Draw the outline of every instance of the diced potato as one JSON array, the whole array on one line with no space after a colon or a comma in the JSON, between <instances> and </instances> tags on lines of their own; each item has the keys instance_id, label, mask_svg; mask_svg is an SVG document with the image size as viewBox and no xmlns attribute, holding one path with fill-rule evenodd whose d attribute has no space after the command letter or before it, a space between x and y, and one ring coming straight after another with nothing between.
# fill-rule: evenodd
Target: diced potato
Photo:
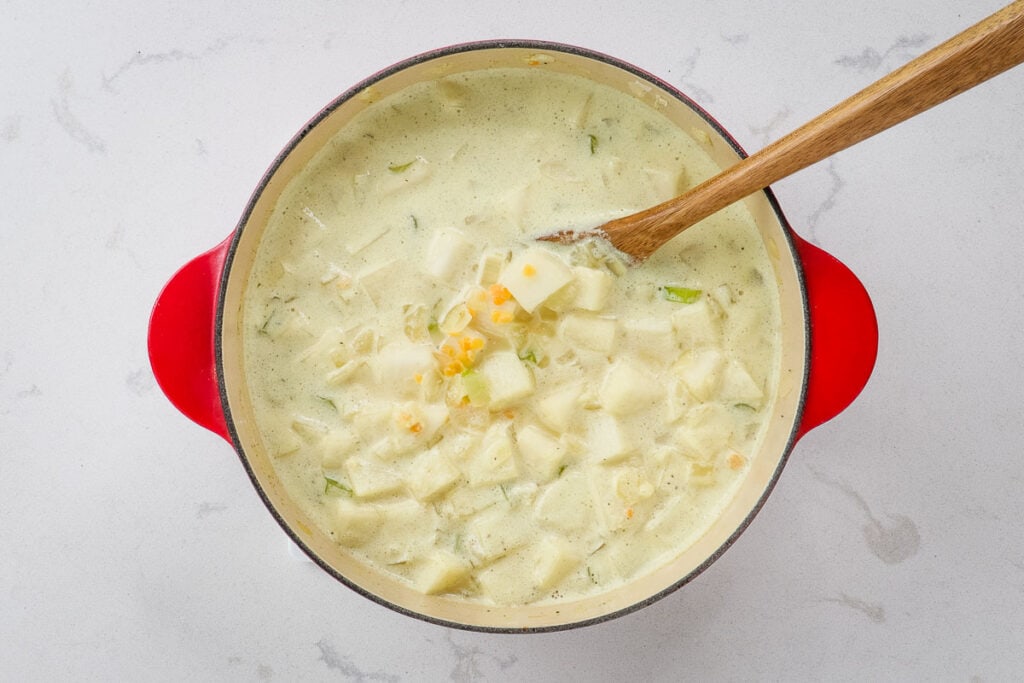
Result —
<instances>
[{"instance_id":1,"label":"diced potato","mask_svg":"<svg viewBox=\"0 0 1024 683\"><path fill-rule=\"evenodd\" d=\"M588 428L588 440L591 450L591 457L597 462L607 464L619 461L632 454L635 449L634 445L625 433L618 420L613 416L605 414L598 414L593 416Z\"/></svg>"},{"instance_id":2,"label":"diced potato","mask_svg":"<svg viewBox=\"0 0 1024 683\"><path fill-rule=\"evenodd\" d=\"M461 334L472 321L473 315L465 301L459 301L452 305L440 318L438 322L438 329L446 335L453 336Z\"/></svg>"},{"instance_id":3,"label":"diced potato","mask_svg":"<svg viewBox=\"0 0 1024 683\"><path fill-rule=\"evenodd\" d=\"M603 270L579 266L572 269L575 280L575 298L574 303L577 308L593 312L597 312L603 310L607 304L611 293L613 282L612 276Z\"/></svg>"},{"instance_id":4,"label":"diced potato","mask_svg":"<svg viewBox=\"0 0 1024 683\"><path fill-rule=\"evenodd\" d=\"M760 407L763 399L763 392L761 388L753 379L745 366L739 361L732 359L725 365L721 385L719 389L719 397L722 401L737 403L745 403L755 408Z\"/></svg>"},{"instance_id":5,"label":"diced potato","mask_svg":"<svg viewBox=\"0 0 1024 683\"><path fill-rule=\"evenodd\" d=\"M612 366L606 374L600 389L600 398L603 409L616 416L623 416L649 408L664 397L665 391L661 381L649 371L630 359L623 359Z\"/></svg>"},{"instance_id":6,"label":"diced potato","mask_svg":"<svg viewBox=\"0 0 1024 683\"><path fill-rule=\"evenodd\" d=\"M707 403L689 410L683 422L683 426L676 432L676 440L683 447L684 451L708 462L729 446L735 430L735 421L728 409L720 405Z\"/></svg>"},{"instance_id":7,"label":"diced potato","mask_svg":"<svg viewBox=\"0 0 1024 683\"><path fill-rule=\"evenodd\" d=\"M635 505L652 496L655 491L653 484L648 479L643 469L636 467L622 467L617 469L611 478L612 488L617 498L628 505Z\"/></svg>"},{"instance_id":8,"label":"diced potato","mask_svg":"<svg viewBox=\"0 0 1024 683\"><path fill-rule=\"evenodd\" d=\"M492 486L487 488L458 487L454 489L446 496L436 503L439 513L446 517L454 519L465 519L496 504L505 502L506 497L499 486Z\"/></svg>"},{"instance_id":9,"label":"diced potato","mask_svg":"<svg viewBox=\"0 0 1024 683\"><path fill-rule=\"evenodd\" d=\"M526 544L535 531L529 518L508 509L495 507L476 516L467 523L464 545L475 560L481 563L492 561Z\"/></svg>"},{"instance_id":10,"label":"diced potato","mask_svg":"<svg viewBox=\"0 0 1024 683\"><path fill-rule=\"evenodd\" d=\"M577 282L573 280L555 292L544 301L543 307L555 313L563 313L572 309L575 307L576 293Z\"/></svg>"},{"instance_id":11,"label":"diced potato","mask_svg":"<svg viewBox=\"0 0 1024 683\"><path fill-rule=\"evenodd\" d=\"M425 557L415 579L416 588L425 594L432 595L448 592L462 584L470 575L471 567L468 562L451 553L441 550L434 550Z\"/></svg>"},{"instance_id":12,"label":"diced potato","mask_svg":"<svg viewBox=\"0 0 1024 683\"><path fill-rule=\"evenodd\" d=\"M419 446L428 443L449 418L449 410L446 405L439 403L423 403L411 401L394 406L392 426L400 437L413 437Z\"/></svg>"},{"instance_id":13,"label":"diced potato","mask_svg":"<svg viewBox=\"0 0 1024 683\"><path fill-rule=\"evenodd\" d=\"M643 169L647 179L646 186L652 194L653 202L663 201L679 194L680 190L681 181L679 173L666 170L659 168L648 167Z\"/></svg>"},{"instance_id":14,"label":"diced potato","mask_svg":"<svg viewBox=\"0 0 1024 683\"><path fill-rule=\"evenodd\" d=\"M350 457L344 463L344 468L353 491L359 498L371 498L394 492L402 487L402 479L396 472L378 464L359 457Z\"/></svg>"},{"instance_id":15,"label":"diced potato","mask_svg":"<svg viewBox=\"0 0 1024 683\"><path fill-rule=\"evenodd\" d=\"M672 362L679 356L679 344L671 320L658 318L641 318L622 322L623 335L628 346L638 354L659 362Z\"/></svg>"},{"instance_id":16,"label":"diced potato","mask_svg":"<svg viewBox=\"0 0 1024 683\"><path fill-rule=\"evenodd\" d=\"M399 395L411 395L418 392L422 378L436 366L432 348L428 345L403 342L393 342L383 347L373 361L376 378L381 387L392 390Z\"/></svg>"},{"instance_id":17,"label":"diced potato","mask_svg":"<svg viewBox=\"0 0 1024 683\"><path fill-rule=\"evenodd\" d=\"M407 433L403 434L395 433L391 433L378 439L372 443L369 449L370 455L378 460L385 461L389 461L410 454L419 444L414 435Z\"/></svg>"},{"instance_id":18,"label":"diced potato","mask_svg":"<svg viewBox=\"0 0 1024 683\"><path fill-rule=\"evenodd\" d=\"M357 372L367 365L365 360L361 358L357 358L346 362L328 373L325 378L328 385L335 386L342 385L356 377Z\"/></svg>"},{"instance_id":19,"label":"diced potato","mask_svg":"<svg viewBox=\"0 0 1024 683\"><path fill-rule=\"evenodd\" d=\"M671 315L672 324L678 341L684 349L709 344L714 345L719 343L721 332L721 320L705 296L692 304L679 304Z\"/></svg>"},{"instance_id":20,"label":"diced potato","mask_svg":"<svg viewBox=\"0 0 1024 683\"><path fill-rule=\"evenodd\" d=\"M491 427L485 435L480 447L467 464L467 476L471 486L491 486L510 481L519 475L519 469L516 460L516 448L510 433L510 426L506 423L498 423Z\"/></svg>"},{"instance_id":21,"label":"diced potato","mask_svg":"<svg viewBox=\"0 0 1024 683\"><path fill-rule=\"evenodd\" d=\"M297 356L297 360L316 364L326 369L332 369L342 366L349 358L349 352L345 345L345 332L339 328L328 328L315 343L308 347Z\"/></svg>"},{"instance_id":22,"label":"diced potato","mask_svg":"<svg viewBox=\"0 0 1024 683\"><path fill-rule=\"evenodd\" d=\"M363 355L368 356L376 353L379 345L379 336L376 330L368 327L360 330L350 335L352 340L350 344L353 354Z\"/></svg>"},{"instance_id":23,"label":"diced potato","mask_svg":"<svg viewBox=\"0 0 1024 683\"><path fill-rule=\"evenodd\" d=\"M518 357L514 351L496 351L486 355L477 368L477 372L483 377L486 382L489 406L492 410L500 410L532 394L535 388L533 375L530 370Z\"/></svg>"},{"instance_id":24,"label":"diced potato","mask_svg":"<svg viewBox=\"0 0 1024 683\"><path fill-rule=\"evenodd\" d=\"M652 514L645 525L645 530L649 536L661 542L666 548L678 547L686 528L692 526L696 511L692 502L689 502L686 496L682 494L677 494L668 498Z\"/></svg>"},{"instance_id":25,"label":"diced potato","mask_svg":"<svg viewBox=\"0 0 1024 683\"><path fill-rule=\"evenodd\" d=\"M346 426L340 426L330 430L318 444L321 458L321 465L326 469L334 469L340 467L359 441L358 435Z\"/></svg>"},{"instance_id":26,"label":"diced potato","mask_svg":"<svg viewBox=\"0 0 1024 683\"><path fill-rule=\"evenodd\" d=\"M710 295L722 311L729 311L732 307L734 303L734 298L730 287L725 283L711 290Z\"/></svg>"},{"instance_id":27,"label":"diced potato","mask_svg":"<svg viewBox=\"0 0 1024 683\"><path fill-rule=\"evenodd\" d=\"M683 381L679 378L670 376L665 379L666 383L666 398L664 408L665 424L672 424L681 419L687 410L693 404L694 399Z\"/></svg>"},{"instance_id":28,"label":"diced potato","mask_svg":"<svg viewBox=\"0 0 1024 683\"><path fill-rule=\"evenodd\" d=\"M432 500L454 486L461 476L461 472L444 455L435 448L427 451L417 456L408 469L404 477L406 485L416 498L424 502Z\"/></svg>"},{"instance_id":29,"label":"diced potato","mask_svg":"<svg viewBox=\"0 0 1024 683\"><path fill-rule=\"evenodd\" d=\"M719 478L720 470L716 463L712 462L691 462L690 467L691 471L689 480L692 487L708 488L716 485Z\"/></svg>"},{"instance_id":30,"label":"diced potato","mask_svg":"<svg viewBox=\"0 0 1024 683\"><path fill-rule=\"evenodd\" d=\"M596 511L603 528L608 533L617 532L640 526L650 506L645 502L653 495L655 489L652 483L647 480L643 471L639 467L626 466L609 469L605 468L596 468L591 471L590 485Z\"/></svg>"},{"instance_id":31,"label":"diced potato","mask_svg":"<svg viewBox=\"0 0 1024 683\"><path fill-rule=\"evenodd\" d=\"M521 558L517 556L517 552L525 552L523 549L504 557L499 558L476 574L475 581L480 590L480 594L485 595L496 603L505 605L526 604L534 600L537 596L537 592L529 578L529 573L524 577L524 571Z\"/></svg>"},{"instance_id":32,"label":"diced potato","mask_svg":"<svg viewBox=\"0 0 1024 683\"><path fill-rule=\"evenodd\" d=\"M606 545L586 558L586 573L592 583L599 586L611 585L624 576L618 564L618 557L613 553L611 548Z\"/></svg>"},{"instance_id":33,"label":"diced potato","mask_svg":"<svg viewBox=\"0 0 1024 683\"><path fill-rule=\"evenodd\" d=\"M559 434L568 430L579 407L578 401L583 391L581 384L570 384L559 389L536 401L535 412L538 418L548 427Z\"/></svg>"},{"instance_id":34,"label":"diced potato","mask_svg":"<svg viewBox=\"0 0 1024 683\"><path fill-rule=\"evenodd\" d=\"M611 318L601 317L587 313L569 313L562 318L559 328L559 335L564 341L572 346L580 347L603 353L610 353L614 347L617 330L617 321Z\"/></svg>"},{"instance_id":35,"label":"diced potato","mask_svg":"<svg viewBox=\"0 0 1024 683\"><path fill-rule=\"evenodd\" d=\"M288 456L298 451L302 445L302 441L296 433L290 429L285 430L276 430L272 433L268 435L268 450L271 456L277 458Z\"/></svg>"},{"instance_id":36,"label":"diced potato","mask_svg":"<svg viewBox=\"0 0 1024 683\"><path fill-rule=\"evenodd\" d=\"M294 340L312 340L314 336L312 321L304 310L296 309L279 314L280 324L270 324L265 330L268 335L275 338L279 337Z\"/></svg>"},{"instance_id":37,"label":"diced potato","mask_svg":"<svg viewBox=\"0 0 1024 683\"><path fill-rule=\"evenodd\" d=\"M376 505L380 512L381 524L372 541L375 551L384 563L395 564L411 562L426 554L436 543L439 519L432 505L421 503L413 499L405 499L397 502Z\"/></svg>"},{"instance_id":38,"label":"diced potato","mask_svg":"<svg viewBox=\"0 0 1024 683\"><path fill-rule=\"evenodd\" d=\"M347 498L342 497L333 501L333 527L337 541L345 546L357 547L366 543L378 530L383 522L382 510L379 506L357 502Z\"/></svg>"},{"instance_id":39,"label":"diced potato","mask_svg":"<svg viewBox=\"0 0 1024 683\"><path fill-rule=\"evenodd\" d=\"M387 293L393 291L396 282L402 282L401 278L409 278L408 267L395 258L386 261L369 265L361 269L356 275L355 280L371 299L375 305L380 305L385 299Z\"/></svg>"},{"instance_id":40,"label":"diced potato","mask_svg":"<svg viewBox=\"0 0 1024 683\"><path fill-rule=\"evenodd\" d=\"M556 476L565 456L565 447L559 440L553 437L540 428L533 425L529 425L518 431L516 436L520 455L526 467L532 475L542 482L548 481Z\"/></svg>"},{"instance_id":41,"label":"diced potato","mask_svg":"<svg viewBox=\"0 0 1024 683\"><path fill-rule=\"evenodd\" d=\"M581 559L579 555L565 539L554 535L547 535L537 543L533 568L534 583L542 590L552 588L571 571L576 567Z\"/></svg>"},{"instance_id":42,"label":"diced potato","mask_svg":"<svg viewBox=\"0 0 1024 683\"><path fill-rule=\"evenodd\" d=\"M437 230L434 234L427 248L423 261L423 271L441 281L450 281L465 265L473 250L473 243L460 232L450 227Z\"/></svg>"},{"instance_id":43,"label":"diced potato","mask_svg":"<svg viewBox=\"0 0 1024 683\"><path fill-rule=\"evenodd\" d=\"M351 420L351 424L363 442L370 442L390 431L390 425L393 420L393 407L384 403L377 403L373 404L363 404L347 413L346 417Z\"/></svg>"},{"instance_id":44,"label":"diced potato","mask_svg":"<svg viewBox=\"0 0 1024 683\"><path fill-rule=\"evenodd\" d=\"M574 266L571 270L574 278L569 283L554 293L544 302L544 306L555 312L563 312L576 309L594 312L599 312L605 308L609 299L614 281L612 277L607 271L583 266Z\"/></svg>"},{"instance_id":45,"label":"diced potato","mask_svg":"<svg viewBox=\"0 0 1024 683\"><path fill-rule=\"evenodd\" d=\"M537 519L547 527L568 534L577 534L593 528L595 520L595 513L587 475L581 471L567 471L543 490L535 505L534 512Z\"/></svg>"},{"instance_id":46,"label":"diced potato","mask_svg":"<svg viewBox=\"0 0 1024 683\"><path fill-rule=\"evenodd\" d=\"M695 350L683 356L675 365L673 369L675 373L685 384L687 388L694 397L702 401L707 401L714 397L719 385L725 362L724 356L718 348L708 347Z\"/></svg>"},{"instance_id":47,"label":"diced potato","mask_svg":"<svg viewBox=\"0 0 1024 683\"><path fill-rule=\"evenodd\" d=\"M292 430L308 443L318 443L329 431L328 425L321 421L304 415L298 415L293 417L291 425Z\"/></svg>"},{"instance_id":48,"label":"diced potato","mask_svg":"<svg viewBox=\"0 0 1024 683\"><path fill-rule=\"evenodd\" d=\"M569 266L554 254L540 247L531 247L515 255L503 271L499 281L513 296L522 308L531 313L549 297L572 280L573 274Z\"/></svg>"}]
</instances>

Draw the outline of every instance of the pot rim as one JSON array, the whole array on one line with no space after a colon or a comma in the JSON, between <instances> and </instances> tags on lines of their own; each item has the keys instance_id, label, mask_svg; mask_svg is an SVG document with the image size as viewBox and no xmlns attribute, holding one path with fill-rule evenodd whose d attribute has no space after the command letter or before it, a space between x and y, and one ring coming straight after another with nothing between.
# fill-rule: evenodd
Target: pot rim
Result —
<instances>
[{"instance_id":1,"label":"pot rim","mask_svg":"<svg viewBox=\"0 0 1024 683\"><path fill-rule=\"evenodd\" d=\"M606 64L636 76L674 97L696 113L742 158L749 156L727 130L708 112L679 89L649 72L623 60L595 50L561 42L526 39L495 39L459 43L423 52L396 62L353 85L326 105L293 136L276 156L255 187L229 240L216 293L213 348L216 385L224 415L229 439L259 497L277 523L310 560L345 586L366 598L395 612L440 626L484 633L532 633L564 631L602 623L637 611L673 593L700 575L732 546L761 510L775 487L794 447L800 437L811 367L812 335L804 265L797 248L795 235L773 192L768 187L762 190L774 215L779 222L790 260L795 267L803 318L804 355L797 402L790 431L777 464L756 501L716 550L690 571L660 590L625 607L585 619L535 627L509 627L468 624L425 614L396 603L360 586L333 567L309 546L279 512L259 480L245 451L231 411L225 378L223 336L227 286L238 244L260 197L285 160L308 134L339 107L369 87L399 72L423 63L466 52L514 48L565 53Z\"/></svg>"}]
</instances>

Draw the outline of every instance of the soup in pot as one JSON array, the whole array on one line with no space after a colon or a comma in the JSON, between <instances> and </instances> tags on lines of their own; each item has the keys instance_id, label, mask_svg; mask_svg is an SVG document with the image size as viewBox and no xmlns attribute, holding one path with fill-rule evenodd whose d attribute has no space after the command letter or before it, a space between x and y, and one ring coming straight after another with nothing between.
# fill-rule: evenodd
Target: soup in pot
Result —
<instances>
[{"instance_id":1,"label":"soup in pot","mask_svg":"<svg viewBox=\"0 0 1024 683\"><path fill-rule=\"evenodd\" d=\"M373 102L338 134L287 188L267 226L243 299L246 380L262 440L290 495L319 527L355 557L425 593L484 603L511 605L575 599L615 588L670 561L704 533L738 488L763 435L779 376L779 305L774 273L758 231L744 205L731 206L682 234L637 268L596 238L565 245L536 241L536 236L561 229L585 229L667 199L719 170L696 140L636 97L576 76L525 67L469 71L418 84Z\"/></svg>"}]
</instances>

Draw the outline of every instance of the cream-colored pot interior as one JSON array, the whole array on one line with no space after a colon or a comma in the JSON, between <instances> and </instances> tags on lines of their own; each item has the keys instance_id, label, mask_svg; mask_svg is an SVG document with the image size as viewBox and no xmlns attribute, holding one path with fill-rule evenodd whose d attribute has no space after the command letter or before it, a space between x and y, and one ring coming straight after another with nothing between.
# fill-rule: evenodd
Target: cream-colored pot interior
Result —
<instances>
[{"instance_id":1,"label":"cream-colored pot interior","mask_svg":"<svg viewBox=\"0 0 1024 683\"><path fill-rule=\"evenodd\" d=\"M500 67L540 68L580 75L637 97L658 110L703 144L714 160L723 167L733 164L741 153L708 117L679 94L651 76L608 57L566 46L532 42L496 42L457 46L414 58L372 77L331 104L292 141L262 181L236 233L222 282L218 347L221 385L229 426L246 468L272 513L296 541L320 566L350 587L383 604L419 618L460 627L487 630L546 630L582 625L637 609L687 582L721 554L750 521L773 486L792 445L803 398L808 354L807 319L799 264L782 220L769 196L762 192L745 200L756 220L774 265L782 309L782 370L771 423L761 449L751 460L751 469L737 495L711 529L694 545L660 570L606 593L572 602L541 606L490 607L441 596L427 596L360 563L318 529L287 496L256 431L243 368L241 303L257 248L274 207L286 185L332 137L373 100L397 91L410 84L464 71Z\"/></svg>"}]
</instances>

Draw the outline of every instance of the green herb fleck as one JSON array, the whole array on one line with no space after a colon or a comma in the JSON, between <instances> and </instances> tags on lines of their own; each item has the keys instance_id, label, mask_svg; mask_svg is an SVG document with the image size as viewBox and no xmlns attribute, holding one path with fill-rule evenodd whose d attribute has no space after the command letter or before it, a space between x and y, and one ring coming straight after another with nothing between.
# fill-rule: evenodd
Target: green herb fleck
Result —
<instances>
[{"instance_id":1,"label":"green herb fleck","mask_svg":"<svg viewBox=\"0 0 1024 683\"><path fill-rule=\"evenodd\" d=\"M676 286L665 286L661 288L665 299L672 302L688 304L694 303L699 300L702 294L702 290Z\"/></svg>"},{"instance_id":2,"label":"green herb fleck","mask_svg":"<svg viewBox=\"0 0 1024 683\"><path fill-rule=\"evenodd\" d=\"M591 134L589 136L588 134L590 151L591 155L595 154L598 146L598 139L595 135Z\"/></svg>"},{"instance_id":3,"label":"green herb fleck","mask_svg":"<svg viewBox=\"0 0 1024 683\"><path fill-rule=\"evenodd\" d=\"M264 335L269 335L269 327L274 318L276 314L276 310L269 315L258 329L258 333Z\"/></svg>"},{"instance_id":4,"label":"green herb fleck","mask_svg":"<svg viewBox=\"0 0 1024 683\"><path fill-rule=\"evenodd\" d=\"M586 568L587 574L592 583L596 584L597 586L598 582L593 572L592 571L590 566L588 565Z\"/></svg>"},{"instance_id":5,"label":"green herb fleck","mask_svg":"<svg viewBox=\"0 0 1024 683\"><path fill-rule=\"evenodd\" d=\"M522 354L519 355L520 360L526 361L535 365L538 364L538 360L534 351L530 350Z\"/></svg>"},{"instance_id":6,"label":"green herb fleck","mask_svg":"<svg viewBox=\"0 0 1024 683\"><path fill-rule=\"evenodd\" d=\"M324 495L328 494L332 488L336 488L345 495L351 496L353 492L351 488L345 484L329 477L324 476L325 484Z\"/></svg>"},{"instance_id":7,"label":"green herb fleck","mask_svg":"<svg viewBox=\"0 0 1024 683\"><path fill-rule=\"evenodd\" d=\"M510 502L507 486L504 484L500 484L499 487L505 498L507 502Z\"/></svg>"},{"instance_id":8,"label":"green herb fleck","mask_svg":"<svg viewBox=\"0 0 1024 683\"><path fill-rule=\"evenodd\" d=\"M414 161L410 161L403 164L396 164L388 166L389 170L394 173L401 173L405 171L410 168Z\"/></svg>"},{"instance_id":9,"label":"green herb fleck","mask_svg":"<svg viewBox=\"0 0 1024 683\"><path fill-rule=\"evenodd\" d=\"M564 472L567 469L568 465L564 464L559 467L559 468L557 472L557 476L560 477Z\"/></svg>"},{"instance_id":10,"label":"green herb fleck","mask_svg":"<svg viewBox=\"0 0 1024 683\"><path fill-rule=\"evenodd\" d=\"M316 398L327 405L331 408L336 410L337 407L333 399L327 396L317 395Z\"/></svg>"}]
</instances>

